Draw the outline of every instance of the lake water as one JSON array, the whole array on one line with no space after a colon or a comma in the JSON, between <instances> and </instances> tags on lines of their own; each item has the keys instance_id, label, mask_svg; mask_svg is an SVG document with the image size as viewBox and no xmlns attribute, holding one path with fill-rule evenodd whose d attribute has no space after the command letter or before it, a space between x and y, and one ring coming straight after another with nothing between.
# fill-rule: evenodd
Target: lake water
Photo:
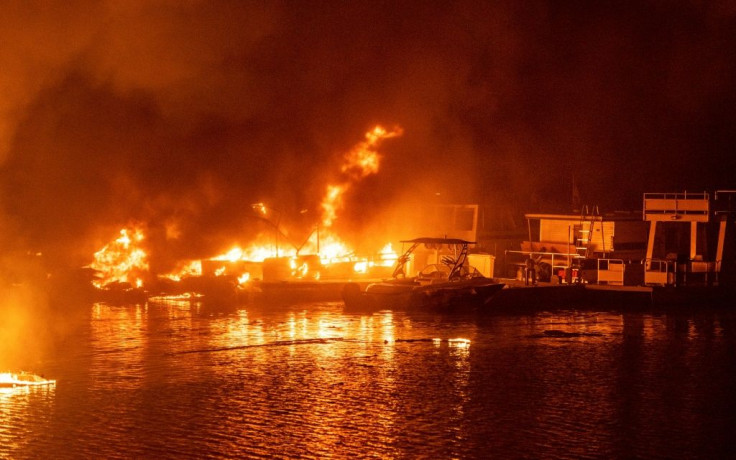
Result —
<instances>
[{"instance_id":1,"label":"lake water","mask_svg":"<svg viewBox=\"0 0 736 460\"><path fill-rule=\"evenodd\" d=\"M225 308L211 308L186 302L162 302L126 307L101 305L25 306L16 300L0 307L0 370L27 370L58 380L54 387L0 392L0 458L356 458L720 458L736 450L736 314L722 311L684 312L674 314L556 311L533 314L460 317L380 312L369 315L343 314L340 302Z\"/></svg>"}]
</instances>

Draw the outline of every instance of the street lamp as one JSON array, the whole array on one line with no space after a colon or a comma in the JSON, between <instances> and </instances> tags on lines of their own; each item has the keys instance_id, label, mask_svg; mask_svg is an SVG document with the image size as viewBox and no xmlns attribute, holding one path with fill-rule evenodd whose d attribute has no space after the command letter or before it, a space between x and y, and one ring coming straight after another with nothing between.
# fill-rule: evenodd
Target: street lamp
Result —
<instances>
[{"instance_id":1,"label":"street lamp","mask_svg":"<svg viewBox=\"0 0 736 460\"><path fill-rule=\"evenodd\" d=\"M251 208L258 214L259 214L259 218L263 220L273 227L275 231L275 239L276 257L279 258L279 235L284 236L288 242L288 237L284 235L279 226L282 215L282 212L278 210L268 206L261 202L251 204ZM277 213L277 220L275 223L268 217L269 211Z\"/></svg>"}]
</instances>

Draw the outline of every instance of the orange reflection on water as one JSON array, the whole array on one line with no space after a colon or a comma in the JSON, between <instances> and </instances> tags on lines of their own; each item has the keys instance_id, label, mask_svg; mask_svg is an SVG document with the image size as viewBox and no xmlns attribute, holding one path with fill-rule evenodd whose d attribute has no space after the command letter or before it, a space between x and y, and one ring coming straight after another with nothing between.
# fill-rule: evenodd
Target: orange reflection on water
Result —
<instances>
[{"instance_id":1,"label":"orange reflection on water","mask_svg":"<svg viewBox=\"0 0 736 460\"><path fill-rule=\"evenodd\" d=\"M0 458L15 458L15 452L20 451L32 441L32 437L26 436L12 427L23 427L31 425L46 424L53 413L53 404L55 397L55 385L44 386L7 388L0 388Z\"/></svg>"},{"instance_id":2,"label":"orange reflection on water","mask_svg":"<svg viewBox=\"0 0 736 460\"><path fill-rule=\"evenodd\" d=\"M90 375L93 385L105 388L113 387L118 388L138 388L142 385L144 358L144 353L148 340L147 305L140 305L125 307L114 307L99 303L95 303L92 308L92 315L90 324L92 351L91 356L92 362Z\"/></svg>"}]
</instances>

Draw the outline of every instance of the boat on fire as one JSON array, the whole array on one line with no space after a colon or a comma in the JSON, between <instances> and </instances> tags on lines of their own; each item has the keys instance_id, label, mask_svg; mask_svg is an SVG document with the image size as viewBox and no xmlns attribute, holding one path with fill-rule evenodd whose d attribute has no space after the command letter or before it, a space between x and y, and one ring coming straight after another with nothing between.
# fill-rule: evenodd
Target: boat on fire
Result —
<instances>
[{"instance_id":1,"label":"boat on fire","mask_svg":"<svg viewBox=\"0 0 736 460\"><path fill-rule=\"evenodd\" d=\"M13 372L2 372L0 375L0 388L20 388L25 387L46 386L55 385L56 381L43 378L43 377L27 372L11 373Z\"/></svg>"},{"instance_id":2,"label":"boat on fire","mask_svg":"<svg viewBox=\"0 0 736 460\"><path fill-rule=\"evenodd\" d=\"M342 295L346 310L355 311L388 309L409 310L471 311L484 307L495 294L502 289L505 285L485 276L468 263L469 246L476 243L467 240L452 238L430 238L426 237L402 241L402 244L409 244L408 248L398 259L390 279L368 284L363 291L357 283L348 283L344 286ZM421 250L432 253L433 257L428 258L432 263L427 264L413 276L407 276L407 268L415 260L412 256Z\"/></svg>"}]
</instances>

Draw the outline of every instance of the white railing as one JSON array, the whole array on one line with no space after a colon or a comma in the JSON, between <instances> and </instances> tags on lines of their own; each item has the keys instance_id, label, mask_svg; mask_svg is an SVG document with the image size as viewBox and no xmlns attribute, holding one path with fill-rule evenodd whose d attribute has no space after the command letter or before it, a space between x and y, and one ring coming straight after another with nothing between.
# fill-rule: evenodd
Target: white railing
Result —
<instances>
[{"instance_id":1,"label":"white railing","mask_svg":"<svg viewBox=\"0 0 736 460\"><path fill-rule=\"evenodd\" d=\"M552 266L553 274L555 269L565 268L569 268L573 259L578 259L582 257L576 253L541 252L535 251L524 251L506 250L505 254L518 254L537 259L539 257L550 260L550 265Z\"/></svg>"},{"instance_id":2,"label":"white railing","mask_svg":"<svg viewBox=\"0 0 736 460\"><path fill-rule=\"evenodd\" d=\"M676 265L675 261L660 259L645 259L644 263L645 265L644 281L645 285L671 285L675 283L675 277Z\"/></svg>"},{"instance_id":3,"label":"white railing","mask_svg":"<svg viewBox=\"0 0 736 460\"><path fill-rule=\"evenodd\" d=\"M597 280L598 284L623 285L624 283L624 277L625 265L623 260L619 259L597 259Z\"/></svg>"},{"instance_id":4,"label":"white railing","mask_svg":"<svg viewBox=\"0 0 736 460\"><path fill-rule=\"evenodd\" d=\"M689 216L693 219L698 220L702 220L709 215L710 206L709 195L707 192L692 193L644 193L643 206L643 220L667 220L671 219L675 220L684 216Z\"/></svg>"}]
</instances>

